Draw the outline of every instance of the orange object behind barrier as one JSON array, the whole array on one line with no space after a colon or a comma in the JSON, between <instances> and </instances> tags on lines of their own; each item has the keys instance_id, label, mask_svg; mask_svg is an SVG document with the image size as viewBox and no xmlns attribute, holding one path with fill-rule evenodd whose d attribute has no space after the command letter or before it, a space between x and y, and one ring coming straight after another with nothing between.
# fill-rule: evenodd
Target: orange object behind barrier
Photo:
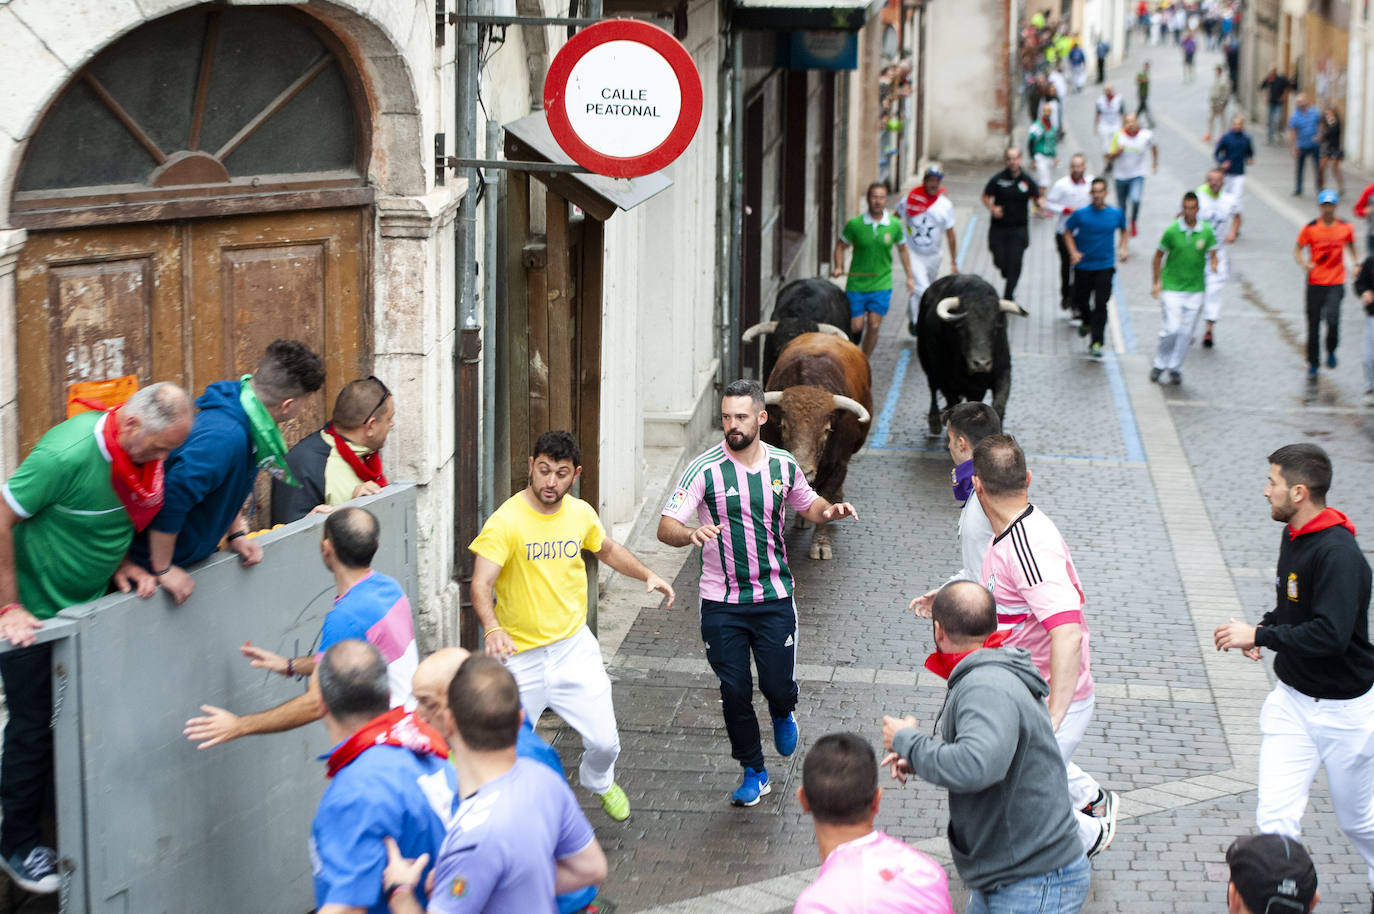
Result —
<instances>
[{"instance_id":1,"label":"orange object behind barrier","mask_svg":"<svg viewBox=\"0 0 1374 914\"><path fill-rule=\"evenodd\" d=\"M106 409L120 405L131 397L139 388L137 375L127 375L111 379L81 382L70 385L67 391L67 419L95 408L94 404L99 403Z\"/></svg>"}]
</instances>

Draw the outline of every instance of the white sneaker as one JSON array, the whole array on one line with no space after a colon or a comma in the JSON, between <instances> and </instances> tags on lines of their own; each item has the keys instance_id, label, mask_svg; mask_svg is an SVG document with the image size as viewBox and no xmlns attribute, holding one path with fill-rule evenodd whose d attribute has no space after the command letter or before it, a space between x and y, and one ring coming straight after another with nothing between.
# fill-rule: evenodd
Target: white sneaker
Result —
<instances>
[{"instance_id":1,"label":"white sneaker","mask_svg":"<svg viewBox=\"0 0 1374 914\"><path fill-rule=\"evenodd\" d=\"M55 894L61 886L61 880L56 868L57 856L53 849L42 846L36 846L21 860L18 853L7 859L0 857L0 867L19 888L34 894Z\"/></svg>"}]
</instances>

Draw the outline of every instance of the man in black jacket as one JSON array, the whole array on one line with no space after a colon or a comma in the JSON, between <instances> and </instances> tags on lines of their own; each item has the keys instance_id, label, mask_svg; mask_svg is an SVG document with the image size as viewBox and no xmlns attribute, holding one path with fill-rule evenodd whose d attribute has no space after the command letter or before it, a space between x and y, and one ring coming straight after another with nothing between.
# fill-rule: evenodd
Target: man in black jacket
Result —
<instances>
[{"instance_id":1,"label":"man in black jacket","mask_svg":"<svg viewBox=\"0 0 1374 914\"><path fill-rule=\"evenodd\" d=\"M1292 443L1270 454L1268 482L1264 491L1273 519L1284 523L1276 575L1276 606L1254 627L1235 620L1218 627L1213 635L1218 650L1240 649L1249 659L1258 660L1260 646L1275 651L1274 671L1280 682L1266 700L1260 715L1262 739L1259 759L1257 824L1261 832L1298 837L1310 786L1319 764L1325 768L1338 823L1367 863L1369 884L1374 888L1374 777L1374 647L1368 638L1368 609L1371 593L1371 568L1355 539L1355 528L1343 513L1324 504L1332 476L1331 462L1320 446Z\"/></svg>"}]
</instances>

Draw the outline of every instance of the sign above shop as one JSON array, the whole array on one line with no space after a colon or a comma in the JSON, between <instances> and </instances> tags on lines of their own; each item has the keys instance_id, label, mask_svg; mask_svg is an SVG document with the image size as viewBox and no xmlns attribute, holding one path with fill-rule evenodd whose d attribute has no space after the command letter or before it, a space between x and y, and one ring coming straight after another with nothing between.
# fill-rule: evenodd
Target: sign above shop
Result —
<instances>
[{"instance_id":1,"label":"sign above shop","mask_svg":"<svg viewBox=\"0 0 1374 914\"><path fill-rule=\"evenodd\" d=\"M685 48L666 31L643 21L618 19L601 22L581 30L566 43L552 61L545 80L544 102L549 129L561 148L577 163L597 174L622 178L642 176L658 170L675 160L691 142L701 119L703 96L699 73Z\"/></svg>"}]
</instances>

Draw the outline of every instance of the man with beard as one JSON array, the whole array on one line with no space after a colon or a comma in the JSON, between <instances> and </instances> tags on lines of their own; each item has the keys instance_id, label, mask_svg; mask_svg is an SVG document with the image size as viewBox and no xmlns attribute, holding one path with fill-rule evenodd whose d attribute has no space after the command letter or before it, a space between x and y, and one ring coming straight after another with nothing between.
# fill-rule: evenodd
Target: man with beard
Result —
<instances>
[{"instance_id":1,"label":"man with beard","mask_svg":"<svg viewBox=\"0 0 1374 914\"><path fill-rule=\"evenodd\" d=\"M471 588L474 609L483 626L485 653L503 660L517 681L526 717L535 722L550 707L581 735L585 749L579 772L580 783L599 797L604 810L615 821L624 821L631 813L627 796L614 781L614 764L620 748L611 690L598 642L587 626L587 582L582 550L591 552L612 569L645 582L647 591L665 594L671 607L675 595L672 587L606 534L592 505L567 494L582 472L580 448L569 431L544 432L535 442L529 462L529 485L498 507L469 548L476 556Z\"/></svg>"},{"instance_id":2,"label":"man with beard","mask_svg":"<svg viewBox=\"0 0 1374 914\"><path fill-rule=\"evenodd\" d=\"M707 659L721 684L722 709L734 759L743 766L743 779L730 798L735 806L753 806L771 789L754 708L750 654L759 673L759 688L769 705L776 751L785 758L795 751L798 731L794 715L799 689L794 677L797 629L793 579L789 569L784 538L787 505L816 524L858 514L849 503L832 504L816 494L790 453L759 441L759 429L768 420L763 387L754 380L737 380L724 389L721 420L726 440L697 457L689 466L663 510L657 533L660 541L673 547L695 546L701 548L700 614ZM700 525L690 529L684 523L695 515Z\"/></svg>"},{"instance_id":3,"label":"man with beard","mask_svg":"<svg viewBox=\"0 0 1374 914\"><path fill-rule=\"evenodd\" d=\"M1257 822L1260 831L1298 838L1311 784L1319 766L1325 768L1332 802L1341 828L1367 863L1369 885L1374 889L1374 781L1369 776L1374 734L1374 648L1368 636L1368 610L1371 594L1371 568L1356 539L1356 529L1345 514L1325 504L1333 473L1329 456L1315 444L1302 443L1283 446L1268 456L1269 470L1264 492L1274 520L1284 524L1275 576L1275 605L1255 627L1234 619L1214 630L1217 650L1236 649L1258 662L1260 646L1275 651L1274 672L1279 682L1263 704L1259 720L1262 739L1259 756Z\"/></svg>"}]
</instances>

